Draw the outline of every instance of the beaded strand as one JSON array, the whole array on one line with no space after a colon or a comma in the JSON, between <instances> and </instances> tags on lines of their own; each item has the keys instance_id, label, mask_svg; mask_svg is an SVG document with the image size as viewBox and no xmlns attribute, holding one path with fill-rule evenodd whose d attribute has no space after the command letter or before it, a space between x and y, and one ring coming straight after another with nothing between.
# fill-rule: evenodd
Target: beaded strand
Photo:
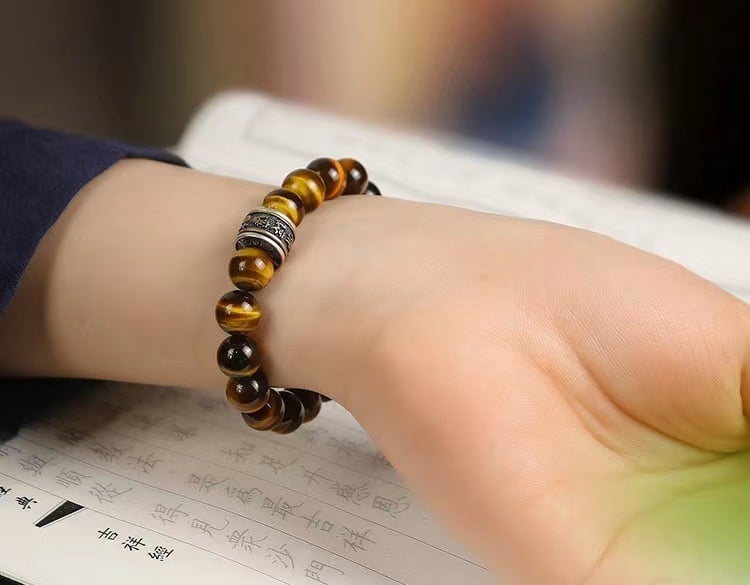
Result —
<instances>
[{"instance_id":1,"label":"beaded strand","mask_svg":"<svg viewBox=\"0 0 750 585\"><path fill-rule=\"evenodd\" d=\"M229 262L229 276L236 289L226 293L218 300L215 311L217 323L229 336L222 341L217 351L217 361L220 370L229 377L225 391L227 400L241 415L246 424L255 430L271 430L280 434L291 433L317 416L323 403L331 399L314 391L295 388L278 388L270 386L261 368L261 354L251 336L257 328L262 315L259 304L252 293L265 287L286 259L296 238L295 228L300 225L305 215L317 209L323 202L340 196L366 193L380 195L378 188L369 180L366 169L355 159L318 158L310 162L306 168L294 170L285 177L280 188L270 191L265 197L261 207L250 211L242 223L236 238L236 252Z\"/></svg>"}]
</instances>

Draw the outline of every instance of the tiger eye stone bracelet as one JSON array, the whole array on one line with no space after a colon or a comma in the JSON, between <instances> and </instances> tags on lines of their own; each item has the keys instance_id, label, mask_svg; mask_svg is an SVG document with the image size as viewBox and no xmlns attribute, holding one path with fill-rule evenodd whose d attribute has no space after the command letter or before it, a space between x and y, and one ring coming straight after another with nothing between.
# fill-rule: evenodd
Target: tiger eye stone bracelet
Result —
<instances>
[{"instance_id":1,"label":"tiger eye stone bracelet","mask_svg":"<svg viewBox=\"0 0 750 585\"><path fill-rule=\"evenodd\" d=\"M261 368L261 354L251 336L258 327L262 312L253 292L264 288L284 262L296 238L296 228L307 214L315 210L325 201L334 199L342 195L369 194L380 195L378 188L369 180L366 169L355 159L317 158L305 168L294 170L285 177L280 188L271 190L265 197L261 207L251 210L242 222L235 241L236 252L229 262L229 276L236 289L226 293L218 300L215 313L218 324L229 336L222 341L217 352L217 360L220 370L229 377L226 387L226 399L241 415L247 425L256 430L270 430L280 434L288 434L315 418L328 398L312 390L271 387Z\"/></svg>"}]
</instances>

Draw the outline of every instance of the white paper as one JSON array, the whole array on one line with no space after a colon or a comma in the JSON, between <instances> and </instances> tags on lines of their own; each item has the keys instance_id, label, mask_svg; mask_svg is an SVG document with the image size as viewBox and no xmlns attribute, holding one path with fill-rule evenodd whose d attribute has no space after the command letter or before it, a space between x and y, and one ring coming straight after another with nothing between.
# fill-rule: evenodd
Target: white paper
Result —
<instances>
[{"instance_id":1,"label":"white paper","mask_svg":"<svg viewBox=\"0 0 750 585\"><path fill-rule=\"evenodd\" d=\"M92 389L49 417L22 429L18 436L0 446L0 570L26 583L62 585L103 582L114 584L175 584L215 582L226 584L419 584L468 582L480 585L493 583L488 573L467 555L428 514L352 417L336 403L327 403L318 418L290 436L251 432L217 393L109 383ZM85 508L42 527L34 526L68 499Z\"/></svg>"},{"instance_id":2,"label":"white paper","mask_svg":"<svg viewBox=\"0 0 750 585\"><path fill-rule=\"evenodd\" d=\"M498 157L496 153L441 138L417 136L354 122L252 94L230 93L218 97L208 104L189 127L179 150L191 164L202 169L275 185L290 170L320 156L354 156L365 163L371 176L385 194L403 198L471 208L487 212L546 220L596 231L677 262L745 300L750 300L750 222L669 199L554 174Z\"/></svg>"}]
</instances>

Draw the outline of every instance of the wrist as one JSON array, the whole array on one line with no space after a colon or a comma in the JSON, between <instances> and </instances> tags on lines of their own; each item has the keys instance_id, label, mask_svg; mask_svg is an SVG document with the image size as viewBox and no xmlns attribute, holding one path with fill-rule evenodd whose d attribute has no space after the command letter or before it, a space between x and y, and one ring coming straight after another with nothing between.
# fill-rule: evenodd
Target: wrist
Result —
<instances>
[{"instance_id":1,"label":"wrist","mask_svg":"<svg viewBox=\"0 0 750 585\"><path fill-rule=\"evenodd\" d=\"M11 350L2 368L20 375L68 376L183 385L218 384L221 377L204 366L212 361L213 343L221 334L209 326L216 295L226 284L225 258L231 253L231 240L225 236L236 229L237 216L265 192L261 186L199 173L189 169L143 160L123 160L83 187L42 241L24 275L19 290L5 317L1 334ZM206 350L209 354L205 361L200 354Z\"/></svg>"},{"instance_id":2,"label":"wrist","mask_svg":"<svg viewBox=\"0 0 750 585\"><path fill-rule=\"evenodd\" d=\"M269 187L145 160L126 160L117 164L83 188L43 240L23 278L17 295L3 319L0 340L10 350L0 357L0 369L8 374L97 378L194 387L223 387L226 381L216 367L215 354L223 333L216 326L213 311L217 298L230 287L226 267L234 251L233 237L246 210L260 205ZM353 222L362 222L360 196L330 202L300 226L298 246L266 290L257 293L262 305L260 344L264 354L264 366L273 385L308 386L335 394L339 375L347 373L337 365L339 357L358 358L361 339L370 336L366 315L375 316L377 309L361 311L364 301L357 295L367 287L358 286L364 265L340 244ZM338 318L348 313L345 323Z\"/></svg>"}]
</instances>

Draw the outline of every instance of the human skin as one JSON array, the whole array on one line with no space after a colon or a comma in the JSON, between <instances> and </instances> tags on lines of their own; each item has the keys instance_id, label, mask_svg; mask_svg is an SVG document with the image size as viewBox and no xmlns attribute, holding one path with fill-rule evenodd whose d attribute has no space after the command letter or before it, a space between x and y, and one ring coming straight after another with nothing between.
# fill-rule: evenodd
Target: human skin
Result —
<instances>
[{"instance_id":1,"label":"human skin","mask_svg":"<svg viewBox=\"0 0 750 585\"><path fill-rule=\"evenodd\" d=\"M371 197L348 197L326 203L302 221L293 253L259 297L264 312L259 333L267 373L273 384L312 388L331 396L352 412L423 500L506 583L737 583L750 573L750 463L746 406L750 389L750 310L747 305L677 265L593 233L543 222L512 219L448 207ZM83 189L41 243L0 326L0 372L6 375L98 378L221 390L225 381L213 361L222 334L212 317L216 299L231 287L226 272L237 225L248 209L259 205L268 187L148 161L128 160L115 165Z\"/></svg>"}]
</instances>

